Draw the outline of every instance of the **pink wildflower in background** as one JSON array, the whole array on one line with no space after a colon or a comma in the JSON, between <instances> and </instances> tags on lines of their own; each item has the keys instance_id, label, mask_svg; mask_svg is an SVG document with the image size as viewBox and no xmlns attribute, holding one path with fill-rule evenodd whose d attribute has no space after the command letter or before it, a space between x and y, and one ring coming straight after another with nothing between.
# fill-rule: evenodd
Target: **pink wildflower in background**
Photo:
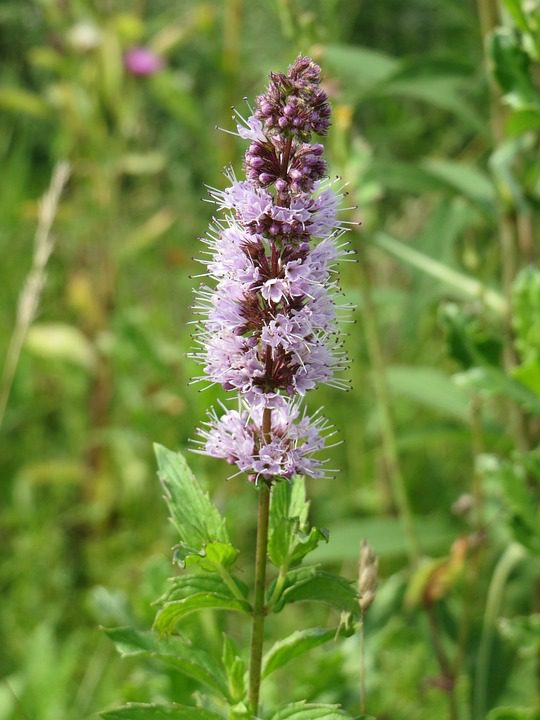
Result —
<instances>
[{"instance_id":1,"label":"pink wildflower in background","mask_svg":"<svg viewBox=\"0 0 540 720\"><path fill-rule=\"evenodd\" d=\"M128 51L124 57L124 64L127 71L133 75L146 76L154 74L162 68L163 64L161 58L150 49L143 47L135 47Z\"/></svg>"}]
</instances>

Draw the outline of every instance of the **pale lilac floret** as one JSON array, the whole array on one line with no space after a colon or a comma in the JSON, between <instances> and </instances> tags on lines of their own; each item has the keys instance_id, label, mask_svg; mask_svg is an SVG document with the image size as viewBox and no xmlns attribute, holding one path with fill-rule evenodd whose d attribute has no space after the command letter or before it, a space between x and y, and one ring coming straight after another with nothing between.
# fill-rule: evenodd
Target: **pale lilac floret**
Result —
<instances>
[{"instance_id":1,"label":"pale lilac floret","mask_svg":"<svg viewBox=\"0 0 540 720\"><path fill-rule=\"evenodd\" d=\"M320 193L313 201L313 206L310 221L310 232L317 237L323 237L331 233L338 227L337 214L341 196L338 196L331 188L327 188Z\"/></svg>"},{"instance_id":2,"label":"pale lilac floret","mask_svg":"<svg viewBox=\"0 0 540 720\"><path fill-rule=\"evenodd\" d=\"M262 142L266 142L266 137L263 131L263 124L259 119L252 115L245 120L241 117L243 124L237 122L237 128L238 134L242 139L251 140L258 140Z\"/></svg>"},{"instance_id":3,"label":"pale lilac floret","mask_svg":"<svg viewBox=\"0 0 540 720\"><path fill-rule=\"evenodd\" d=\"M214 411L210 411L208 420L198 432L199 438L197 452L224 459L231 464L235 464L241 472L248 472L255 481L261 476L266 479L277 477L289 478L298 474L321 478L325 475L324 462L313 457L312 454L322 449L329 434L330 427L325 419L316 413L312 418L301 414L297 403L288 403L274 410L272 416L271 440L267 443L261 434L262 408L245 405L240 411L229 410L219 417Z\"/></svg>"}]
</instances>

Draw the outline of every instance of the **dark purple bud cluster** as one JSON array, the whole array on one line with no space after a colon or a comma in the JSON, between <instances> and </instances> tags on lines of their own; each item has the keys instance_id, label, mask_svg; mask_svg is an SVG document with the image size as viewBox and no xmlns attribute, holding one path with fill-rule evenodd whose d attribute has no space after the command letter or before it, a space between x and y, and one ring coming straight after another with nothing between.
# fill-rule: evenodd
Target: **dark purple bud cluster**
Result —
<instances>
[{"instance_id":1,"label":"dark purple bud cluster","mask_svg":"<svg viewBox=\"0 0 540 720\"><path fill-rule=\"evenodd\" d=\"M308 140L312 132L325 136L330 125L331 111L326 93L320 86L320 68L310 58L299 56L289 68L287 74L272 73L270 83L265 94L258 97L255 115L263 124L265 130L268 135L277 135L285 140L291 136L303 141Z\"/></svg>"},{"instance_id":2,"label":"dark purple bud cluster","mask_svg":"<svg viewBox=\"0 0 540 720\"><path fill-rule=\"evenodd\" d=\"M281 154L274 144L255 141L251 144L245 156L246 175L251 182L261 187L267 187L275 183L278 195L284 197L288 193L311 192L316 182L324 177L326 170L326 164L322 157L324 149L321 144L304 143L295 147L294 152L291 158L292 140L288 140ZM287 164L284 168L278 154L287 158Z\"/></svg>"}]
</instances>

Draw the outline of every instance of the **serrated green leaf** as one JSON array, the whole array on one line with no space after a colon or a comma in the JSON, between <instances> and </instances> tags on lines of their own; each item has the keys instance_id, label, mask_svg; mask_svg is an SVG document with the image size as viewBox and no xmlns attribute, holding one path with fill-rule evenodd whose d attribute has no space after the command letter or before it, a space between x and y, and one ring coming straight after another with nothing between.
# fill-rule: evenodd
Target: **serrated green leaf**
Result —
<instances>
[{"instance_id":1,"label":"serrated green leaf","mask_svg":"<svg viewBox=\"0 0 540 720\"><path fill-rule=\"evenodd\" d=\"M290 554L289 566L293 567L302 561L308 554L317 549L321 540L328 544L329 536L329 530L322 528L312 527L307 535L298 531L295 536L296 542Z\"/></svg>"},{"instance_id":2,"label":"serrated green leaf","mask_svg":"<svg viewBox=\"0 0 540 720\"><path fill-rule=\"evenodd\" d=\"M227 597L231 595L230 590L220 576L207 574L197 573L199 574L184 575L169 579L170 587L154 604L160 604L172 600L179 600L190 596L197 593L213 593ZM247 599L248 591L248 587L242 582L236 578L233 578L239 590Z\"/></svg>"},{"instance_id":3,"label":"serrated green leaf","mask_svg":"<svg viewBox=\"0 0 540 720\"><path fill-rule=\"evenodd\" d=\"M223 643L222 660L228 680L228 685L231 698L233 703L239 704L244 700L246 693L245 677L246 675L246 664L243 659L239 656L237 649L232 640L224 634L223 637Z\"/></svg>"},{"instance_id":4,"label":"serrated green leaf","mask_svg":"<svg viewBox=\"0 0 540 720\"><path fill-rule=\"evenodd\" d=\"M309 601L322 602L354 616L359 615L358 594L350 582L342 577L323 572L317 571L315 575L286 586L274 608L274 612L278 612L287 604L302 601Z\"/></svg>"},{"instance_id":5,"label":"serrated green leaf","mask_svg":"<svg viewBox=\"0 0 540 720\"><path fill-rule=\"evenodd\" d=\"M282 708L272 716L271 720L339 720L352 717L340 709L338 705L319 704L307 703L304 701L290 704Z\"/></svg>"},{"instance_id":6,"label":"serrated green leaf","mask_svg":"<svg viewBox=\"0 0 540 720\"><path fill-rule=\"evenodd\" d=\"M165 705L144 704L136 703L130 703L120 708L101 713L101 717L107 720L223 720L223 716L217 714L204 709L175 704Z\"/></svg>"},{"instance_id":7,"label":"serrated green leaf","mask_svg":"<svg viewBox=\"0 0 540 720\"><path fill-rule=\"evenodd\" d=\"M308 521L309 502L306 501L305 484L304 477L295 477L291 483L280 482L274 488L270 513L270 526L268 550L270 559L276 567L291 567L299 563L310 552L315 549L321 540L328 541L328 533L317 528L309 528Z\"/></svg>"},{"instance_id":8,"label":"serrated green leaf","mask_svg":"<svg viewBox=\"0 0 540 720\"><path fill-rule=\"evenodd\" d=\"M296 514L291 512L291 507L293 488L291 483L283 481L276 484L272 492L269 523L269 531L268 554L271 561L278 568L286 563L295 530L299 523L307 517L307 503L298 500L298 493L296 493ZM296 482L300 482L299 478Z\"/></svg>"},{"instance_id":9,"label":"serrated green leaf","mask_svg":"<svg viewBox=\"0 0 540 720\"><path fill-rule=\"evenodd\" d=\"M206 571L214 572L220 567L228 567L232 566L238 557L239 551L229 543L215 542L207 544L204 549L200 554L189 554L185 556L184 563L186 568L193 566L197 566Z\"/></svg>"},{"instance_id":10,"label":"serrated green leaf","mask_svg":"<svg viewBox=\"0 0 540 720\"><path fill-rule=\"evenodd\" d=\"M304 630L295 632L286 638L275 643L265 655L263 659L262 673L263 679L283 666L291 660L331 640L335 640L340 631L335 629L315 628L311 628Z\"/></svg>"},{"instance_id":11,"label":"serrated green leaf","mask_svg":"<svg viewBox=\"0 0 540 720\"><path fill-rule=\"evenodd\" d=\"M224 519L196 480L181 453L172 452L159 445L155 445L155 451L158 464L158 474L163 486L171 519L179 533L181 540L177 554L180 563L184 562L189 555L203 555L207 544L215 542L229 544L229 539Z\"/></svg>"},{"instance_id":12,"label":"serrated green leaf","mask_svg":"<svg viewBox=\"0 0 540 720\"><path fill-rule=\"evenodd\" d=\"M249 603L243 604L239 601L231 597L227 597L212 593L198 593L180 600L168 602L159 610L154 623L154 627L160 632L166 634L173 631L178 621L192 613L204 609L225 610L239 612L249 612Z\"/></svg>"},{"instance_id":13,"label":"serrated green leaf","mask_svg":"<svg viewBox=\"0 0 540 720\"><path fill-rule=\"evenodd\" d=\"M153 632L141 632L131 627L120 627L118 628L104 628L105 633L114 642L117 649L123 657L137 656L160 661L218 692L227 700L231 699L228 687L227 679L220 664L208 653L198 648L194 647L192 643L179 637L158 638Z\"/></svg>"}]
</instances>

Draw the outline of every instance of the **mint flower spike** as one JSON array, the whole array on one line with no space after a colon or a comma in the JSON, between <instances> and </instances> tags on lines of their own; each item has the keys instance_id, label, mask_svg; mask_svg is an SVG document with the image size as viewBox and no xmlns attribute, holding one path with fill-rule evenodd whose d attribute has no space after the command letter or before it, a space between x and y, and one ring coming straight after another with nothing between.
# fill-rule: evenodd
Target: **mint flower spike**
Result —
<instances>
[{"instance_id":1,"label":"mint flower spike","mask_svg":"<svg viewBox=\"0 0 540 720\"><path fill-rule=\"evenodd\" d=\"M208 201L214 203L220 215L215 218L203 242L207 245L206 258L199 260L207 269L200 277L209 278L198 288L194 309L199 318L195 340L197 347L190 355L204 367L204 375L193 380L216 383L240 396L239 410L210 411L208 422L199 430L194 451L227 460L256 483L300 474L326 478L331 471L312 454L323 448L331 426L317 413L310 418L300 407L304 394L321 383L346 390L350 383L338 376L349 364L338 325L353 307L337 301L340 293L336 264L351 254L345 235L348 223L339 219L344 187L326 177L323 145L311 142L312 133L326 134L330 124L330 109L325 91L320 87L320 68L311 59L300 56L289 68L287 74L271 74L269 86L246 119L235 109L238 136L250 142L244 160L246 179L239 181L231 168L224 172L230 186L222 190L210 187Z\"/></svg>"}]
</instances>

